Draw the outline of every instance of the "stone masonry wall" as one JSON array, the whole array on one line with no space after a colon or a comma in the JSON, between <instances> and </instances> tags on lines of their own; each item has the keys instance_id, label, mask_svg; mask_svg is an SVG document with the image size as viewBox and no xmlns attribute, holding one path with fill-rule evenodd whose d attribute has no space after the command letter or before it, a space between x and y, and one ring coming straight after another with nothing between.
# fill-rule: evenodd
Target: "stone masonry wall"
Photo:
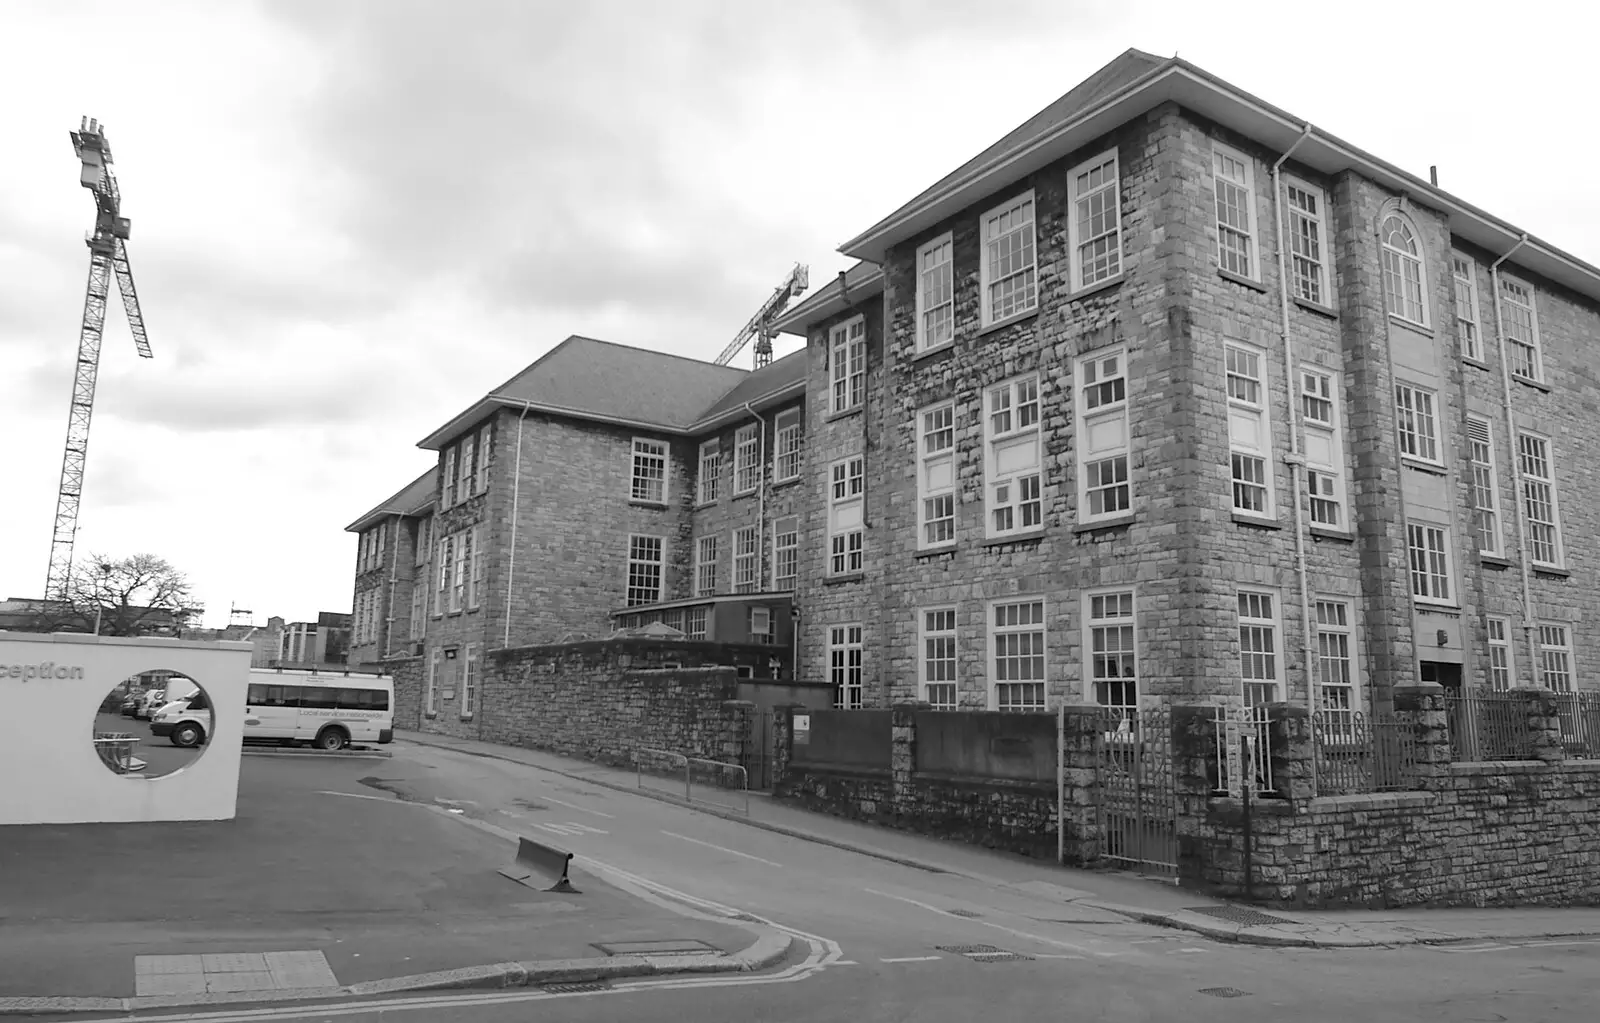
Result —
<instances>
[{"instance_id":1,"label":"stone masonry wall","mask_svg":"<svg viewBox=\"0 0 1600 1023\"><path fill-rule=\"evenodd\" d=\"M423 687L425 683L426 661L421 657L407 657L380 661L380 669L394 678L394 697L393 716L395 729L420 730L422 726Z\"/></svg>"}]
</instances>

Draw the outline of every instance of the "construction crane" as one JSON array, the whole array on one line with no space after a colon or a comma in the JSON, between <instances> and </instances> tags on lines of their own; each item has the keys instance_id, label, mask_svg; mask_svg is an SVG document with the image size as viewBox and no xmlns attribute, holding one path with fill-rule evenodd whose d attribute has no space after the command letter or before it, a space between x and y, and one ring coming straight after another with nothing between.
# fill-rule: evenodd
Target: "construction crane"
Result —
<instances>
[{"instance_id":1,"label":"construction crane","mask_svg":"<svg viewBox=\"0 0 1600 1023\"><path fill-rule=\"evenodd\" d=\"M81 163L80 184L93 192L97 208L94 230L86 236L90 261L64 455L62 465L45 595L50 601L67 599L107 301L111 277L115 275L138 354L144 358L152 357L124 243L129 237L130 221L120 213L120 191L112 168L113 158L103 127L95 120L84 117L78 130L69 134Z\"/></svg>"},{"instance_id":2,"label":"construction crane","mask_svg":"<svg viewBox=\"0 0 1600 1023\"><path fill-rule=\"evenodd\" d=\"M797 263L788 276L767 301L715 360L716 365L725 365L731 362L751 339L755 338L754 368L759 369L772 362L772 320L786 308L790 300L804 293L808 287L808 266Z\"/></svg>"}]
</instances>

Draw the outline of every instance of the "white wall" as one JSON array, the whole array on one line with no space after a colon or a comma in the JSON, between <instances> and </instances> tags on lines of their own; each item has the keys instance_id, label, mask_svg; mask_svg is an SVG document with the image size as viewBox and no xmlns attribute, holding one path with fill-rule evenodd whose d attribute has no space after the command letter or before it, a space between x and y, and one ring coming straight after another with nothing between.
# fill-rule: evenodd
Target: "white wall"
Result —
<instances>
[{"instance_id":1,"label":"white wall","mask_svg":"<svg viewBox=\"0 0 1600 1023\"><path fill-rule=\"evenodd\" d=\"M252 647L249 643L228 641L204 643L169 639L30 634L0 631L0 824L204 820L232 820L236 811L245 701ZM211 700L214 730L191 764L166 776L116 775L100 760L92 742L99 705L113 687L134 674L163 669L181 672L199 682Z\"/></svg>"}]
</instances>

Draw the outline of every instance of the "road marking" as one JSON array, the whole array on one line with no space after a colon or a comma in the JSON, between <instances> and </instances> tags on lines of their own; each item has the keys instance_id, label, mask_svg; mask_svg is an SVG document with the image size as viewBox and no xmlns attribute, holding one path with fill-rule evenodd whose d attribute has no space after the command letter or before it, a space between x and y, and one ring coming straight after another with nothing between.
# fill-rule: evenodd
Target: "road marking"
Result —
<instances>
[{"instance_id":1,"label":"road marking","mask_svg":"<svg viewBox=\"0 0 1600 1023\"><path fill-rule=\"evenodd\" d=\"M1115 957L1122 953L1095 952L1082 946L1030 933L985 920L960 917L942 908L913 899L864 887L865 892L917 906L926 910L970 923L993 928L1010 934L1046 944L1100 957Z\"/></svg>"},{"instance_id":2,"label":"road marking","mask_svg":"<svg viewBox=\"0 0 1600 1023\"><path fill-rule=\"evenodd\" d=\"M534 822L534 826L553 833L571 837L588 833L606 835L610 832L591 827L577 822L551 823L545 822Z\"/></svg>"},{"instance_id":3,"label":"road marking","mask_svg":"<svg viewBox=\"0 0 1600 1023\"><path fill-rule=\"evenodd\" d=\"M663 830L662 834L695 844L765 864L774 867L781 868L782 864L756 856L672 832Z\"/></svg>"},{"instance_id":4,"label":"road marking","mask_svg":"<svg viewBox=\"0 0 1600 1023\"><path fill-rule=\"evenodd\" d=\"M940 956L934 955L932 956L899 957L889 958L881 958L879 962L886 963L903 963L916 962L937 961L943 958Z\"/></svg>"},{"instance_id":5,"label":"road marking","mask_svg":"<svg viewBox=\"0 0 1600 1023\"><path fill-rule=\"evenodd\" d=\"M1490 944L1467 947L1453 948L1441 948L1440 951L1456 954L1469 954L1481 952L1498 951L1510 949L1516 946L1501 944Z\"/></svg>"},{"instance_id":6,"label":"road marking","mask_svg":"<svg viewBox=\"0 0 1600 1023\"><path fill-rule=\"evenodd\" d=\"M615 819L614 815L567 802L550 796L541 794L540 799L548 802L557 804L572 809L588 813L604 818Z\"/></svg>"},{"instance_id":7,"label":"road marking","mask_svg":"<svg viewBox=\"0 0 1600 1023\"><path fill-rule=\"evenodd\" d=\"M1068 960L1086 960L1086 956L1074 954L1044 954L1035 954L1035 957L1041 959Z\"/></svg>"},{"instance_id":8,"label":"road marking","mask_svg":"<svg viewBox=\"0 0 1600 1023\"><path fill-rule=\"evenodd\" d=\"M404 802L396 797L389 796L387 797L364 794L343 792L328 790L319 790L317 794L322 794L334 796L381 801L388 803L397 803Z\"/></svg>"}]
</instances>

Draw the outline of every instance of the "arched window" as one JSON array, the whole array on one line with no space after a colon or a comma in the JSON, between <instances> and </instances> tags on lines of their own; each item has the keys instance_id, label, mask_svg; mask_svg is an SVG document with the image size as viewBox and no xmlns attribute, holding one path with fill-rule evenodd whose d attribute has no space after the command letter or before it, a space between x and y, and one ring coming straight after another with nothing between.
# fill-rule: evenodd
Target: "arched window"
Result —
<instances>
[{"instance_id":1,"label":"arched window","mask_svg":"<svg viewBox=\"0 0 1600 1023\"><path fill-rule=\"evenodd\" d=\"M1423 267L1420 246L1412 226L1398 213L1387 216L1382 225L1382 249L1384 282L1390 313L1423 326L1427 323Z\"/></svg>"}]
</instances>

